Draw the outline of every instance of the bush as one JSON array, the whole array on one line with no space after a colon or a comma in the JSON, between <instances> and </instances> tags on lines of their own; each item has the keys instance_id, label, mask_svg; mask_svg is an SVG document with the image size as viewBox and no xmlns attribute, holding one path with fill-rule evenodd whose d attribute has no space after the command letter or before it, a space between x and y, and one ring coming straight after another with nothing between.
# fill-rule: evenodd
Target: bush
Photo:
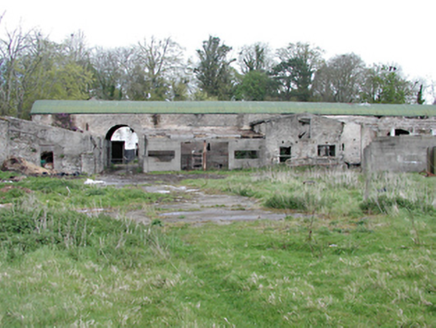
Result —
<instances>
[{"instance_id":1,"label":"bush","mask_svg":"<svg viewBox=\"0 0 436 328\"><path fill-rule=\"evenodd\" d=\"M266 207L278 209L286 209L303 210L303 211L307 209L305 199L302 198L289 195L278 195L276 194L266 200L264 204Z\"/></svg>"},{"instance_id":2,"label":"bush","mask_svg":"<svg viewBox=\"0 0 436 328\"><path fill-rule=\"evenodd\" d=\"M411 211L415 210L427 213L435 211L433 207L419 202L414 202L404 198L398 196L396 197L390 198L385 195L381 195L376 198L368 199L360 203L360 207L363 212L367 214L386 214L395 206L399 209L405 209Z\"/></svg>"},{"instance_id":3,"label":"bush","mask_svg":"<svg viewBox=\"0 0 436 328\"><path fill-rule=\"evenodd\" d=\"M38 177L36 178L28 178L25 183L26 187L27 187L34 191L39 191L45 194L57 193L63 196L67 196L72 190L79 190L84 188L81 181L75 180L69 180L57 178L45 177Z\"/></svg>"}]
</instances>

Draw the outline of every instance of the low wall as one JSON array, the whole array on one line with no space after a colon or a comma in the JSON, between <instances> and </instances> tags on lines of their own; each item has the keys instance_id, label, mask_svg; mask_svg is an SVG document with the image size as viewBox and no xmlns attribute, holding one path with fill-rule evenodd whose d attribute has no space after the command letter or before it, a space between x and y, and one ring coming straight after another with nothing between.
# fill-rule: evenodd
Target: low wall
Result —
<instances>
[{"instance_id":1,"label":"low wall","mask_svg":"<svg viewBox=\"0 0 436 328\"><path fill-rule=\"evenodd\" d=\"M431 147L436 147L436 136L408 136L389 137L381 137L376 139L364 149L363 168L366 171L381 171L404 172L419 172L427 169L427 150Z\"/></svg>"}]
</instances>

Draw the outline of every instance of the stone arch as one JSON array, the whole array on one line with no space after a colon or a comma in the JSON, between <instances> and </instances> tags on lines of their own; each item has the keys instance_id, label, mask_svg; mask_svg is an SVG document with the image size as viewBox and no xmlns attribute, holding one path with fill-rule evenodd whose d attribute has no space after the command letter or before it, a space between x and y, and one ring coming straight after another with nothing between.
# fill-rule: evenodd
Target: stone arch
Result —
<instances>
[{"instance_id":1,"label":"stone arch","mask_svg":"<svg viewBox=\"0 0 436 328\"><path fill-rule=\"evenodd\" d=\"M138 135L133 128L126 124L118 124L111 127L107 132L105 136L106 162L106 166L110 166L115 164L131 164L138 163Z\"/></svg>"}]
</instances>

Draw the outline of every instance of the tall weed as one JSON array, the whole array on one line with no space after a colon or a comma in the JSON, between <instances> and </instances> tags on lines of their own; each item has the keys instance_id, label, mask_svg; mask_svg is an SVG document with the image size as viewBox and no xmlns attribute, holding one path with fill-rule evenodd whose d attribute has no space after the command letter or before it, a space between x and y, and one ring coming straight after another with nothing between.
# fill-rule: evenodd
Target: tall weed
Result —
<instances>
[{"instance_id":1,"label":"tall weed","mask_svg":"<svg viewBox=\"0 0 436 328\"><path fill-rule=\"evenodd\" d=\"M91 217L68 208L50 208L39 203L33 196L10 209L4 209L0 211L0 248L3 258L9 261L17 259L42 247L48 247L60 251L66 251L75 259L88 257L99 262L110 264L114 263L132 266L137 262L138 257L148 257L156 253L162 255L165 248L165 238L159 237L159 232L157 228L152 229L127 219L120 218L116 219L103 215Z\"/></svg>"}]
</instances>

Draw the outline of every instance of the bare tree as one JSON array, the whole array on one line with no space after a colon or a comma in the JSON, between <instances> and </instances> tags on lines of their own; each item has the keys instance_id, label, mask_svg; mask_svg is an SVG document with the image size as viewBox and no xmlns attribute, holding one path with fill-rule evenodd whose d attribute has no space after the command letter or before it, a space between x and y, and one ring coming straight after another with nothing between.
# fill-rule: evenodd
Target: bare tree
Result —
<instances>
[{"instance_id":1,"label":"bare tree","mask_svg":"<svg viewBox=\"0 0 436 328\"><path fill-rule=\"evenodd\" d=\"M170 37L160 40L153 37L148 40L145 39L134 48L136 57L137 69L142 70L148 98L156 100L162 100L171 98L171 85L182 75L183 69L183 50L179 44L173 41Z\"/></svg>"},{"instance_id":2,"label":"bare tree","mask_svg":"<svg viewBox=\"0 0 436 328\"><path fill-rule=\"evenodd\" d=\"M363 84L365 77L365 64L361 58L353 53L349 54L338 55L332 58L321 66L316 73L315 76L313 88L315 98L322 101L335 102L351 102L359 102Z\"/></svg>"},{"instance_id":3,"label":"bare tree","mask_svg":"<svg viewBox=\"0 0 436 328\"><path fill-rule=\"evenodd\" d=\"M243 74L256 70L265 72L270 70L273 65L272 53L267 44L260 43L256 43L252 45L243 46L239 54L238 62L240 67Z\"/></svg>"},{"instance_id":4,"label":"bare tree","mask_svg":"<svg viewBox=\"0 0 436 328\"><path fill-rule=\"evenodd\" d=\"M98 99L109 100L119 100L123 99L125 90L125 80L128 75L129 67L128 60L132 52L130 49L121 48L111 49L96 48L92 53L91 58L94 74L94 85L92 91L92 96Z\"/></svg>"},{"instance_id":5,"label":"bare tree","mask_svg":"<svg viewBox=\"0 0 436 328\"><path fill-rule=\"evenodd\" d=\"M29 53L29 49L32 44L32 39L31 35L34 31L24 32L21 27L19 27L12 31L6 31L6 37L1 39L0 40L0 71L2 78L0 81L0 114L3 115L21 116L22 107L25 89L23 89L22 80L23 75L27 74L23 65L24 59Z\"/></svg>"}]
</instances>

